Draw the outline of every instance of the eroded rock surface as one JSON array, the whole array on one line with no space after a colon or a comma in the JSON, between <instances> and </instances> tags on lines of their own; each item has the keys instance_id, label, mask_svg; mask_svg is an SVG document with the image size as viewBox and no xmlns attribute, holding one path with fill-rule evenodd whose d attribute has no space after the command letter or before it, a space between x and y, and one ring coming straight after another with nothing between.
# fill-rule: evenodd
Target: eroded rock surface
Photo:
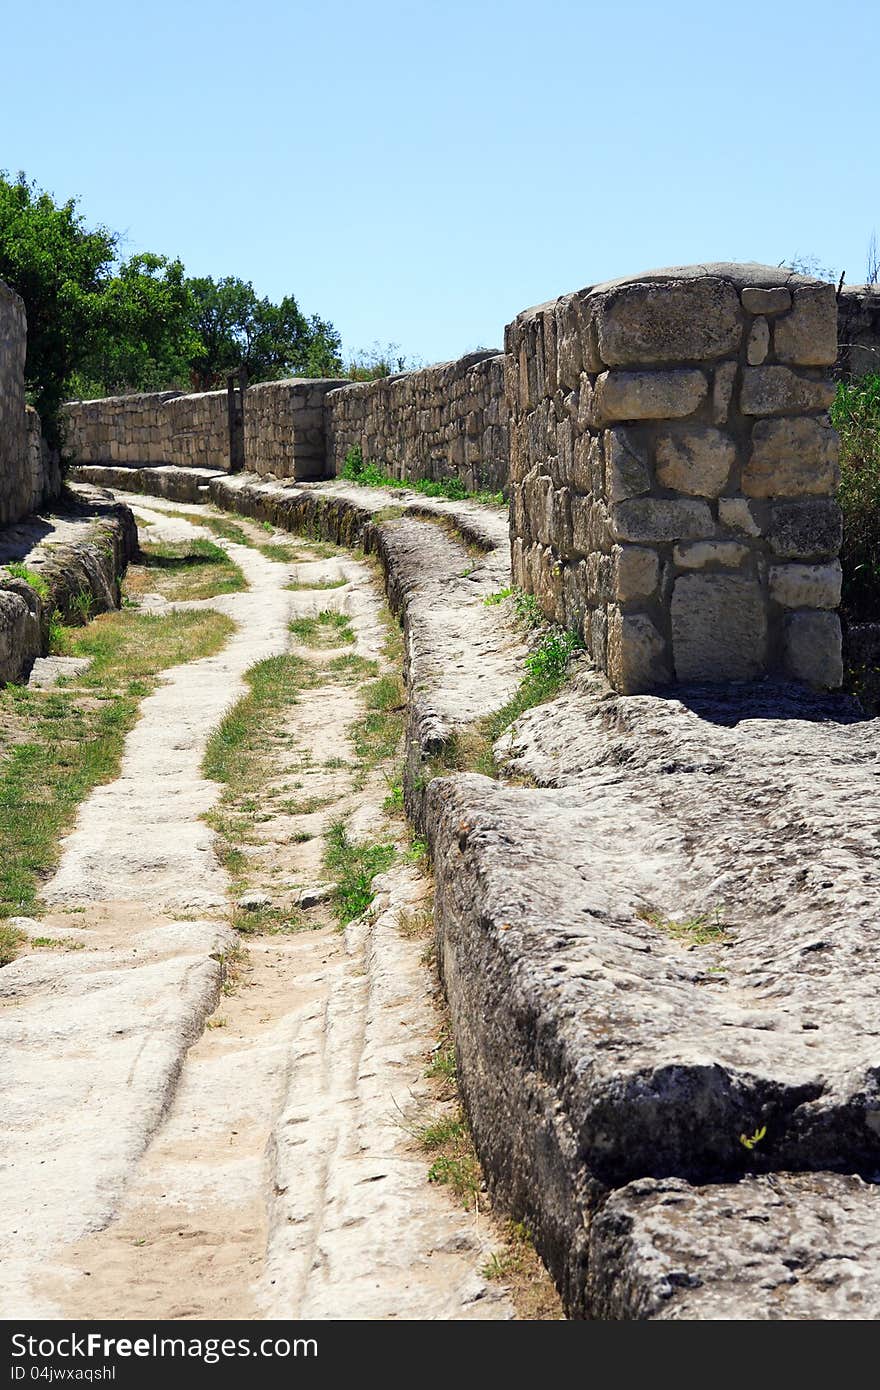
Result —
<instances>
[{"instance_id":1,"label":"eroded rock surface","mask_svg":"<svg viewBox=\"0 0 880 1390\"><path fill-rule=\"evenodd\" d=\"M433 782L428 791L428 829L436 861L438 918L443 973L455 1016L462 1083L481 1151L497 1185L518 1212L527 1212L574 1312L588 1315L586 1230L609 1190L646 1176L725 1180L740 1173L798 1169L874 1174L880 1169L880 1010L880 927L877 841L880 753L877 728L844 699L819 699L795 687L694 688L684 699L617 698L597 676L583 675L572 692L524 716L501 745L508 771L543 785L530 791L472 776ZM741 1142L762 1128L766 1132L751 1150Z\"/></svg>"},{"instance_id":2,"label":"eroded rock surface","mask_svg":"<svg viewBox=\"0 0 880 1390\"><path fill-rule=\"evenodd\" d=\"M880 1296L880 1187L851 1176L782 1173L725 1184L692 1187L679 1180L639 1180L613 1193L592 1224L589 1293L591 1315L601 1319L824 1320L875 1320Z\"/></svg>"}]
</instances>

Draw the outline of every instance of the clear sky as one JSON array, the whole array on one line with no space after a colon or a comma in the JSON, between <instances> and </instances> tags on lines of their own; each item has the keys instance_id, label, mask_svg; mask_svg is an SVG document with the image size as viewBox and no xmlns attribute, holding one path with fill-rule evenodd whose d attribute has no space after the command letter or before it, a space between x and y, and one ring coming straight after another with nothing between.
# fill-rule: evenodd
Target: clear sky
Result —
<instances>
[{"instance_id":1,"label":"clear sky","mask_svg":"<svg viewBox=\"0 0 880 1390\"><path fill-rule=\"evenodd\" d=\"M880 130L876 0L740 3L542 0L444 0L440 3L230 0L113 0L1 0L3 80L0 86L0 168L24 171L59 198L78 194L85 217L126 233L127 248L181 256L190 274L239 275L273 298L292 291L303 309L333 320L350 350L389 340L426 362L501 343L504 324L521 308L597 281L664 265L723 259L777 262L806 255L860 283L871 229L880 230L877 141Z\"/></svg>"}]
</instances>

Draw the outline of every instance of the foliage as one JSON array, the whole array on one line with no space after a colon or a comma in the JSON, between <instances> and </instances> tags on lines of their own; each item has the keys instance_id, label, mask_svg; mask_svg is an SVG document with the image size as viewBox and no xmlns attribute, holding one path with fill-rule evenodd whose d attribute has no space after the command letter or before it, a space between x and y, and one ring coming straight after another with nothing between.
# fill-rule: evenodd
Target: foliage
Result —
<instances>
[{"instance_id":1,"label":"foliage","mask_svg":"<svg viewBox=\"0 0 880 1390\"><path fill-rule=\"evenodd\" d=\"M482 1183L482 1175L469 1131L462 1111L458 1109L451 1113L441 1115L419 1129L415 1137L421 1149L434 1157L427 1177L430 1182L448 1186L458 1201L468 1210L477 1207Z\"/></svg>"},{"instance_id":2,"label":"foliage","mask_svg":"<svg viewBox=\"0 0 880 1390\"><path fill-rule=\"evenodd\" d=\"M73 199L56 206L51 196L27 181L22 173L13 181L0 173L0 277L23 298L26 307L28 336L25 375L27 388L52 442L57 442L57 413L68 383L85 356L84 345L92 338L102 320L102 298L117 252L118 236L102 226L87 229Z\"/></svg>"},{"instance_id":3,"label":"foliage","mask_svg":"<svg viewBox=\"0 0 880 1390\"><path fill-rule=\"evenodd\" d=\"M7 573L12 577L20 579L27 583L42 600L47 600L49 596L49 586L44 576L29 568L21 562L12 562L5 566Z\"/></svg>"},{"instance_id":4,"label":"foliage","mask_svg":"<svg viewBox=\"0 0 880 1390\"><path fill-rule=\"evenodd\" d=\"M513 697L499 710L485 721L484 734L492 744L510 724L529 709L550 699L559 692L566 680L570 661L583 647L582 639L576 632L553 625L548 627L526 660L526 675Z\"/></svg>"},{"instance_id":5,"label":"foliage","mask_svg":"<svg viewBox=\"0 0 880 1390\"><path fill-rule=\"evenodd\" d=\"M191 601L207 599L221 594L241 592L248 587L240 568L232 562L225 550L209 540L192 538L181 542L143 543L136 564L129 567L126 579L126 591L129 599L135 599L147 592L158 592L171 601Z\"/></svg>"},{"instance_id":6,"label":"foliage","mask_svg":"<svg viewBox=\"0 0 880 1390\"><path fill-rule=\"evenodd\" d=\"M346 365L345 376L354 381L370 381L384 378L399 373L414 370L421 364L414 360L408 362L406 357L400 353L398 343L388 343L384 347L375 341L371 348L358 350Z\"/></svg>"},{"instance_id":7,"label":"foliage","mask_svg":"<svg viewBox=\"0 0 880 1390\"><path fill-rule=\"evenodd\" d=\"M58 410L64 399L158 389L223 386L227 374L243 366L252 382L286 376L342 376L339 333L318 315L304 316L292 294L275 303L257 296L251 283L232 276L187 278L181 261L148 252L121 258L119 235L104 226L88 227L73 198L60 203L20 173L14 180L0 172L0 277L23 298L27 314L26 386L51 443L61 443Z\"/></svg>"},{"instance_id":8,"label":"foliage","mask_svg":"<svg viewBox=\"0 0 880 1390\"><path fill-rule=\"evenodd\" d=\"M459 477L441 479L417 479L403 480L392 477L379 465L371 461L365 461L360 446L355 444L346 454L340 476L361 486L387 487L414 491L426 496L443 498L447 500L474 500L490 505L504 506L504 494L483 492L469 493Z\"/></svg>"},{"instance_id":9,"label":"foliage","mask_svg":"<svg viewBox=\"0 0 880 1390\"><path fill-rule=\"evenodd\" d=\"M94 786L117 776L125 735L135 722L139 698L154 689L157 673L171 666L218 652L232 630L231 620L217 612L181 612L148 616L125 608L101 616L88 628L74 632L55 625L57 647L65 654L91 658L90 668L77 678L77 689L43 691L11 686L0 692L0 720L8 737L0 764L0 918L37 912L39 882L57 862L60 838L74 819L78 805Z\"/></svg>"},{"instance_id":10,"label":"foliage","mask_svg":"<svg viewBox=\"0 0 880 1390\"><path fill-rule=\"evenodd\" d=\"M834 269L823 264L815 254L797 254L790 260L781 264L796 273L824 281L837 282L837 273Z\"/></svg>"},{"instance_id":11,"label":"foliage","mask_svg":"<svg viewBox=\"0 0 880 1390\"><path fill-rule=\"evenodd\" d=\"M741 1132L739 1138L740 1142L747 1150L751 1151L766 1137L767 1129L766 1125L757 1128L751 1136Z\"/></svg>"},{"instance_id":12,"label":"foliage","mask_svg":"<svg viewBox=\"0 0 880 1390\"><path fill-rule=\"evenodd\" d=\"M513 596L514 609L517 619L529 630L534 630L540 627L544 620L535 595L531 594L520 588L515 588Z\"/></svg>"},{"instance_id":13,"label":"foliage","mask_svg":"<svg viewBox=\"0 0 880 1390\"><path fill-rule=\"evenodd\" d=\"M146 252L119 264L117 273L105 281L94 327L83 344L82 359L67 384L67 394L76 398L90 398L133 390L160 390L188 383L190 359L199 347L192 319L192 301L182 262Z\"/></svg>"},{"instance_id":14,"label":"foliage","mask_svg":"<svg viewBox=\"0 0 880 1390\"><path fill-rule=\"evenodd\" d=\"M686 943L688 947L713 944L725 938L727 928L723 920L720 907L708 912L697 913L693 917L679 921L667 919L657 912L648 910L641 913L642 918L656 928L677 939Z\"/></svg>"},{"instance_id":15,"label":"foliage","mask_svg":"<svg viewBox=\"0 0 880 1390\"><path fill-rule=\"evenodd\" d=\"M274 379L292 375L307 376L341 375L342 365L339 355L340 337L332 325L315 316L305 318L292 295L286 296L276 305L266 297L259 299L251 283L235 277L200 277L186 281L193 307L193 326L196 342L189 364L194 385L205 390L224 384L226 376L241 366L251 381Z\"/></svg>"},{"instance_id":16,"label":"foliage","mask_svg":"<svg viewBox=\"0 0 880 1390\"><path fill-rule=\"evenodd\" d=\"M294 619L289 624L289 629L299 642L312 647L335 647L341 644L352 644L356 639L348 615L331 610L322 610L318 615Z\"/></svg>"},{"instance_id":17,"label":"foliage","mask_svg":"<svg viewBox=\"0 0 880 1390\"><path fill-rule=\"evenodd\" d=\"M339 925L346 925L364 913L372 901L372 882L375 876L387 870L395 860L397 852L393 844L353 841L348 835L344 821L340 820L331 825L327 831L324 866L336 879L335 903Z\"/></svg>"},{"instance_id":18,"label":"foliage","mask_svg":"<svg viewBox=\"0 0 880 1390\"><path fill-rule=\"evenodd\" d=\"M840 381L831 411L832 422L841 436L840 456L841 474L839 498L844 517L844 537L841 555L843 570L843 609L850 622L880 619L880 373L871 373L851 382Z\"/></svg>"}]
</instances>

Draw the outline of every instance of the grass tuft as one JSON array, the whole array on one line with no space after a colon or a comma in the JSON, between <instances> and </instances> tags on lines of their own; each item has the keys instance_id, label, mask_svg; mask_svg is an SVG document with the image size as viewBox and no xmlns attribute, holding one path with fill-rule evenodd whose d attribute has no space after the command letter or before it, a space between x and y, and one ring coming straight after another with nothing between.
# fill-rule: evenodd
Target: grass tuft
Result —
<instances>
[{"instance_id":1,"label":"grass tuft","mask_svg":"<svg viewBox=\"0 0 880 1390\"><path fill-rule=\"evenodd\" d=\"M194 539L181 542L143 543L137 561L129 568L125 583L126 597L135 598L146 592L158 592L170 600L199 600L245 590L247 585L240 568L230 559L225 550L208 540Z\"/></svg>"},{"instance_id":2,"label":"grass tuft","mask_svg":"<svg viewBox=\"0 0 880 1390\"><path fill-rule=\"evenodd\" d=\"M390 843L352 841L348 835L344 821L338 820L327 829L323 862L326 870L334 877L336 885L334 897L337 918L342 927L365 913L372 900L372 882L375 876L387 870L395 860L397 853L394 845Z\"/></svg>"},{"instance_id":3,"label":"grass tuft","mask_svg":"<svg viewBox=\"0 0 880 1390\"><path fill-rule=\"evenodd\" d=\"M88 657L92 664L73 687L48 692L13 686L0 691L0 718L6 735L6 748L0 760L0 917L37 914L39 885L57 863L59 838L72 822L79 804L95 785L111 780L118 772L125 736L135 722L139 699L153 689L159 671L220 651L233 628L230 618L215 612L178 612L152 616L126 608L99 616L87 629L56 628L56 649L67 655Z\"/></svg>"},{"instance_id":4,"label":"grass tuft","mask_svg":"<svg viewBox=\"0 0 880 1390\"><path fill-rule=\"evenodd\" d=\"M4 567L9 576L25 581L37 594L43 601L47 601L49 597L49 586L44 576L20 562L11 562Z\"/></svg>"},{"instance_id":5,"label":"grass tuft","mask_svg":"<svg viewBox=\"0 0 880 1390\"><path fill-rule=\"evenodd\" d=\"M347 453L340 476L344 479L363 486L377 486L411 490L429 497L451 500L474 500L487 505L506 506L503 493L483 491L469 492L458 477L439 479L396 479L376 463L364 460L360 446L353 446Z\"/></svg>"},{"instance_id":6,"label":"grass tuft","mask_svg":"<svg viewBox=\"0 0 880 1390\"><path fill-rule=\"evenodd\" d=\"M344 644L354 643L355 635L348 616L332 610L324 610L315 616L294 619L289 625L289 629L301 644L316 648L330 648Z\"/></svg>"}]
</instances>

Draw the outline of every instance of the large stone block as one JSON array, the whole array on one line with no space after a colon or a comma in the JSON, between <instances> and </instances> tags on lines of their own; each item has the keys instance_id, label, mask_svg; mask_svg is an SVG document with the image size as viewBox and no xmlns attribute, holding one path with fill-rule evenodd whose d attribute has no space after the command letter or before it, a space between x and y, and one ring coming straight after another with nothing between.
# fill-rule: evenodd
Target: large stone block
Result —
<instances>
[{"instance_id":1,"label":"large stone block","mask_svg":"<svg viewBox=\"0 0 880 1390\"><path fill-rule=\"evenodd\" d=\"M804 365L833 365L837 356L837 306L835 288L832 284L803 285L795 290L792 311L774 322L773 339L775 353L780 362Z\"/></svg>"},{"instance_id":2,"label":"large stone block","mask_svg":"<svg viewBox=\"0 0 880 1390\"><path fill-rule=\"evenodd\" d=\"M674 499L640 498L619 503L611 509L613 539L657 543L676 540L708 538L714 535L715 527L711 512L706 502Z\"/></svg>"},{"instance_id":3,"label":"large stone block","mask_svg":"<svg viewBox=\"0 0 880 1390\"><path fill-rule=\"evenodd\" d=\"M633 372L616 371L604 373L597 378L593 400L593 417L597 423L646 419L658 420L683 418L692 414L707 395L708 386L705 374L691 367L672 370Z\"/></svg>"},{"instance_id":4,"label":"large stone block","mask_svg":"<svg viewBox=\"0 0 880 1390\"><path fill-rule=\"evenodd\" d=\"M746 499L738 497L721 497L718 502L718 511L719 523L722 527L750 537L758 537L761 533L761 525L754 512L752 505Z\"/></svg>"},{"instance_id":5,"label":"large stone block","mask_svg":"<svg viewBox=\"0 0 880 1390\"><path fill-rule=\"evenodd\" d=\"M837 613L821 611L804 611L790 614L785 621L785 655L787 668L793 677L820 688L836 689L842 684L843 676L841 627Z\"/></svg>"},{"instance_id":6,"label":"large stone block","mask_svg":"<svg viewBox=\"0 0 880 1390\"><path fill-rule=\"evenodd\" d=\"M617 502L638 496L651 490L652 482L647 443L634 430L620 427L605 431L606 487L608 497L611 502Z\"/></svg>"},{"instance_id":7,"label":"large stone block","mask_svg":"<svg viewBox=\"0 0 880 1390\"><path fill-rule=\"evenodd\" d=\"M741 339L743 317L736 290L722 279L706 277L701 279L627 284L609 292L600 303L597 316L598 343L601 360L611 366L653 362L710 361L736 353Z\"/></svg>"},{"instance_id":8,"label":"large stone block","mask_svg":"<svg viewBox=\"0 0 880 1390\"><path fill-rule=\"evenodd\" d=\"M791 291L784 287L773 288L745 287L742 291L741 297L743 306L749 313L767 316L783 313L790 309L792 302Z\"/></svg>"},{"instance_id":9,"label":"large stone block","mask_svg":"<svg viewBox=\"0 0 880 1390\"><path fill-rule=\"evenodd\" d=\"M799 564L795 563L771 567L769 574L769 591L772 599L787 608L837 609L841 598L842 570L838 560L826 564Z\"/></svg>"},{"instance_id":10,"label":"large stone block","mask_svg":"<svg viewBox=\"0 0 880 1390\"><path fill-rule=\"evenodd\" d=\"M613 687L621 693L632 694L642 693L669 683L671 676L664 639L648 616L641 614L623 614L613 607L609 612L607 642L608 678Z\"/></svg>"},{"instance_id":11,"label":"large stone block","mask_svg":"<svg viewBox=\"0 0 880 1390\"><path fill-rule=\"evenodd\" d=\"M614 591L617 600L623 603L652 596L658 588L660 576L659 558L655 550L645 547L627 545L615 547L613 552L614 570Z\"/></svg>"},{"instance_id":12,"label":"large stone block","mask_svg":"<svg viewBox=\"0 0 880 1390\"><path fill-rule=\"evenodd\" d=\"M835 385L829 380L809 377L783 366L768 365L744 368L740 400L742 414L760 416L826 410L834 399Z\"/></svg>"},{"instance_id":13,"label":"large stone block","mask_svg":"<svg viewBox=\"0 0 880 1390\"><path fill-rule=\"evenodd\" d=\"M773 552L781 558L798 559L817 559L835 555L839 552L843 534L843 519L839 506L833 500L817 499L776 503L771 507L768 539Z\"/></svg>"},{"instance_id":14,"label":"large stone block","mask_svg":"<svg viewBox=\"0 0 880 1390\"><path fill-rule=\"evenodd\" d=\"M835 490L838 478L837 466L838 440L835 431L826 424L807 415L757 421L752 432L752 454L742 474L742 492L751 497L794 497L804 494L829 494Z\"/></svg>"},{"instance_id":15,"label":"large stone block","mask_svg":"<svg viewBox=\"0 0 880 1390\"><path fill-rule=\"evenodd\" d=\"M673 658L676 677L681 681L753 680L763 672L766 659L767 628L764 602L759 584L749 578L733 575L696 573L681 576L675 581L671 606Z\"/></svg>"},{"instance_id":16,"label":"large stone block","mask_svg":"<svg viewBox=\"0 0 880 1390\"><path fill-rule=\"evenodd\" d=\"M703 497L717 497L724 487L736 460L736 445L731 436L709 426L692 426L675 429L659 435L656 445L656 470L658 479L662 485L680 492Z\"/></svg>"},{"instance_id":17,"label":"large stone block","mask_svg":"<svg viewBox=\"0 0 880 1390\"><path fill-rule=\"evenodd\" d=\"M733 569L739 567L749 554L749 547L736 541L698 541L675 544L673 552L673 560L677 567L696 570L714 564Z\"/></svg>"},{"instance_id":18,"label":"large stone block","mask_svg":"<svg viewBox=\"0 0 880 1390\"><path fill-rule=\"evenodd\" d=\"M754 322L750 331L747 344L747 362L754 366L764 362L768 353L770 338L770 329L766 318L760 316Z\"/></svg>"}]
</instances>

